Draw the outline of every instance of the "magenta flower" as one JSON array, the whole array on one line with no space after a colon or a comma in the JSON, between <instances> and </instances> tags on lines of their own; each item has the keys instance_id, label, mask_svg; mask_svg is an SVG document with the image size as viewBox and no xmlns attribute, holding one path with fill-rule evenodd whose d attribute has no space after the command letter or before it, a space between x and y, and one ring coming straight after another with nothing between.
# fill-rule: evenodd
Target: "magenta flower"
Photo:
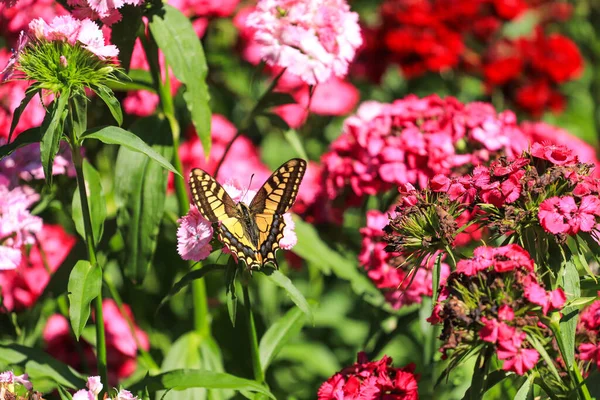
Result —
<instances>
[{"instance_id":1,"label":"magenta flower","mask_svg":"<svg viewBox=\"0 0 600 400\"><path fill-rule=\"evenodd\" d=\"M6 371L1 373L0 374L0 386L6 385L10 385L19 384L24 386L28 390L30 391L34 388L29 380L28 374L24 374L17 376L11 371Z\"/></svg>"},{"instance_id":2,"label":"magenta flower","mask_svg":"<svg viewBox=\"0 0 600 400\"><path fill-rule=\"evenodd\" d=\"M548 292L536 282L532 280L532 281L525 285L524 290L525 297L532 303L536 304L542 307L543 314L547 314L550 309L558 309L562 308L566 301L566 297L563 290L559 288L552 291Z\"/></svg>"},{"instance_id":3,"label":"magenta flower","mask_svg":"<svg viewBox=\"0 0 600 400\"><path fill-rule=\"evenodd\" d=\"M49 25L41 18L32 20L29 25L29 31L32 36L39 40L54 41L61 41L66 42L72 45L79 43L86 49L93 53L102 59L109 57L115 57L120 53L115 45L106 45L102 32L97 24L90 19L78 20L69 15L55 17Z\"/></svg>"},{"instance_id":4,"label":"magenta flower","mask_svg":"<svg viewBox=\"0 0 600 400\"><path fill-rule=\"evenodd\" d=\"M522 345L526 337L524 332L517 333L505 340L498 342L498 349L497 354L499 359L504 361L503 370L508 371L512 371L519 375L522 375L534 367L539 359L539 353L534 349L523 348Z\"/></svg>"},{"instance_id":5,"label":"magenta flower","mask_svg":"<svg viewBox=\"0 0 600 400\"><path fill-rule=\"evenodd\" d=\"M531 154L536 157L549 161L556 165L563 166L568 165L572 165L578 162L578 158L571 149L563 145L559 145L544 143L536 143L538 142L532 144L531 149Z\"/></svg>"},{"instance_id":6,"label":"magenta flower","mask_svg":"<svg viewBox=\"0 0 600 400\"><path fill-rule=\"evenodd\" d=\"M344 77L347 73L349 64L354 58L357 49L362 43L358 21L358 14L351 12L346 0L259 0L255 11L247 17L246 24L250 29L254 29L254 39L259 47L260 57L270 65L282 67L311 85L327 81L331 76Z\"/></svg>"},{"instance_id":7,"label":"magenta flower","mask_svg":"<svg viewBox=\"0 0 600 400\"><path fill-rule=\"evenodd\" d=\"M195 205L190 205L190 209L187 215L176 221L180 224L177 231L177 249L180 256L185 260L201 261L207 257L211 253L212 249L210 242L213 236L213 231L211 223L202 216Z\"/></svg>"}]
</instances>

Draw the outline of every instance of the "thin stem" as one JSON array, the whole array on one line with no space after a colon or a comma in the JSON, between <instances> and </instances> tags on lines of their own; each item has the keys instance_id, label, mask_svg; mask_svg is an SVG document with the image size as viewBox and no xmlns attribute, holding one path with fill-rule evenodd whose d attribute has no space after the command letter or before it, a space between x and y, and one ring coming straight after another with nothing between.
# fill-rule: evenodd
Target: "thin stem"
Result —
<instances>
[{"instance_id":1,"label":"thin stem","mask_svg":"<svg viewBox=\"0 0 600 400\"><path fill-rule=\"evenodd\" d=\"M225 159L233 144L240 135L250 127L252 122L256 116L257 112L262 109L265 100L268 94L272 92L275 88L279 80L284 73L286 69L284 68L273 80L265 92L263 93L250 112L242 122L236 134L232 139L227 145L221 158L218 163L214 173L214 178L218 177L218 173Z\"/></svg>"},{"instance_id":2,"label":"thin stem","mask_svg":"<svg viewBox=\"0 0 600 400\"><path fill-rule=\"evenodd\" d=\"M69 132L69 140L71 147L73 163L76 171L77 188L79 192L83 218L84 222L85 240L87 245L88 257L91 265L100 267L97 262L96 252L91 220L91 217L87 195L83 167L83 160L80 150L80 145L76 137L74 132ZM104 387L108 387L107 358L105 331L102 304L102 294L100 291L94 302L96 317L96 336L97 366L98 372L102 380L105 384ZM69 112L69 116L72 116L72 112ZM71 103L69 107L71 110Z\"/></svg>"},{"instance_id":3,"label":"thin stem","mask_svg":"<svg viewBox=\"0 0 600 400\"><path fill-rule=\"evenodd\" d=\"M255 380L259 383L264 383L264 375L263 373L259 355L258 344L254 318L251 307L250 297L248 287L248 282L243 282L243 288L244 306L246 314L251 354L254 376Z\"/></svg>"},{"instance_id":4,"label":"thin stem","mask_svg":"<svg viewBox=\"0 0 600 400\"><path fill-rule=\"evenodd\" d=\"M181 176L175 174L174 179L175 192L177 199L179 211L179 215L183 215L187 213L189 209L189 200L184 179L183 166L178 151L180 143L180 135L181 129L175 115L175 110L170 90L169 67L166 61L164 71L165 79L163 80L161 74L160 66L158 62L158 47L151 36L145 43L145 49L159 97L162 110L169 123L173 139L173 162L174 166ZM210 336L211 332L210 325L210 318L208 309L207 292L204 280L199 279L192 282L192 293L194 308L194 325L195 331L203 337ZM190 262L191 269L197 269L201 268L201 263L197 263Z\"/></svg>"}]
</instances>

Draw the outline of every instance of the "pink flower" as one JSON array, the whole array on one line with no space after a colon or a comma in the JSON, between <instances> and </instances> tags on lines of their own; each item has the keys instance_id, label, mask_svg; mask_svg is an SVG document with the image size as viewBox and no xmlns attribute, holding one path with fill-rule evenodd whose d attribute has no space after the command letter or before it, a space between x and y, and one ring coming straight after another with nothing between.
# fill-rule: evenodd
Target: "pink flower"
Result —
<instances>
[{"instance_id":1,"label":"pink flower","mask_svg":"<svg viewBox=\"0 0 600 400\"><path fill-rule=\"evenodd\" d=\"M498 342L498 347L497 354L499 359L504 361L503 370L508 371L512 371L519 375L522 375L531 369L536 365L539 358L539 354L536 350L532 349L523 348L522 345L526 337L525 332L520 332L517 334L513 335L508 339Z\"/></svg>"},{"instance_id":2,"label":"pink flower","mask_svg":"<svg viewBox=\"0 0 600 400\"><path fill-rule=\"evenodd\" d=\"M526 121L521 124L521 128L525 134L529 137L532 143L538 142L543 143L551 143L564 146L570 148L581 162L594 164L598 167L600 164L596 155L596 149L592 146L566 130L553 126L543 122L530 122Z\"/></svg>"},{"instance_id":3,"label":"pink flower","mask_svg":"<svg viewBox=\"0 0 600 400\"><path fill-rule=\"evenodd\" d=\"M299 76L302 80L311 85L326 81L332 76L342 77L346 75L349 63L353 60L357 49L362 43L357 14L351 11L345 0L311 0L307 1L287 0L259 0L255 11L246 18L247 27L255 30L254 39L259 46L261 58L271 65L286 68L293 74Z\"/></svg>"},{"instance_id":4,"label":"pink flower","mask_svg":"<svg viewBox=\"0 0 600 400\"><path fill-rule=\"evenodd\" d=\"M572 197L567 197L568 200L564 200L559 197L553 197L543 201L539 206L538 217L540 221L540 225L548 232L555 234L566 233L571 229L568 223L568 213L576 207Z\"/></svg>"},{"instance_id":5,"label":"pink flower","mask_svg":"<svg viewBox=\"0 0 600 400\"><path fill-rule=\"evenodd\" d=\"M177 230L177 249L180 256L185 260L201 261L207 257L212 251L211 241L213 236L213 231L211 223L202 216L195 205L190 205L190 209L187 215L176 221L180 224Z\"/></svg>"},{"instance_id":6,"label":"pink flower","mask_svg":"<svg viewBox=\"0 0 600 400\"><path fill-rule=\"evenodd\" d=\"M68 13L60 4L52 0L18 0L13 7L0 7L0 35L4 37L12 47L13 41L17 39L21 31L26 30L28 25L31 20L40 17L48 19L52 18L57 15L63 15ZM0 65L5 65L2 62Z\"/></svg>"},{"instance_id":7,"label":"pink flower","mask_svg":"<svg viewBox=\"0 0 600 400\"><path fill-rule=\"evenodd\" d=\"M94 396L94 394L88 390L82 389L78 391L73 395L73 400L97 400L97 396Z\"/></svg>"},{"instance_id":8,"label":"pink flower","mask_svg":"<svg viewBox=\"0 0 600 400\"><path fill-rule=\"evenodd\" d=\"M129 307L124 305L125 312L134 325L135 338L125 318L113 300L106 300L103 302L104 322L106 335L109 382L114 385L120 380L129 376L135 371L137 363L136 359L138 349L137 342L145 350L149 350L149 342L147 334L135 325L135 321ZM75 343L70 332L69 323L62 315L56 314L49 318L42 334L48 353L59 360L75 368L80 368L84 363L94 371L95 357L92 347L82 339L78 348ZM93 380L88 380L88 391L80 391L84 397L84 392L88 392L95 400L95 392L101 383Z\"/></svg>"},{"instance_id":9,"label":"pink flower","mask_svg":"<svg viewBox=\"0 0 600 400\"><path fill-rule=\"evenodd\" d=\"M566 303L566 297L561 287L550 292L546 292L546 290L535 281L531 280L528 284L525 285L524 290L525 296L529 301L542 307L542 311L545 316L550 309L560 309Z\"/></svg>"},{"instance_id":10,"label":"pink flower","mask_svg":"<svg viewBox=\"0 0 600 400\"><path fill-rule=\"evenodd\" d=\"M50 275L61 265L75 243L75 238L67 234L60 225L46 225L36 235L36 240L26 256L21 258L21 262L17 270L7 271L0 271L0 293L3 299L3 305L8 311L19 310L31 307L44 290L50 279Z\"/></svg>"},{"instance_id":11,"label":"pink flower","mask_svg":"<svg viewBox=\"0 0 600 400\"><path fill-rule=\"evenodd\" d=\"M112 45L105 45L103 34L98 25L89 19L78 20L69 15L55 17L49 25L41 18L30 21L29 30L31 35L39 40L54 41L61 41L66 42L72 45L79 43L86 49L93 53L102 59L109 57L116 57L119 52L116 46Z\"/></svg>"},{"instance_id":12,"label":"pink flower","mask_svg":"<svg viewBox=\"0 0 600 400\"><path fill-rule=\"evenodd\" d=\"M11 185L17 185L20 179L27 181L34 179L41 180L45 178L40 159L40 146L36 143L24 146L16 150L10 155L0 160L0 173L11 178ZM66 142L61 142L58 152L54 159L52 172L54 176L64 174L70 177L75 177L75 169L72 160L70 148ZM4 143L0 138L0 144Z\"/></svg>"},{"instance_id":13,"label":"pink flower","mask_svg":"<svg viewBox=\"0 0 600 400\"><path fill-rule=\"evenodd\" d=\"M121 389L118 393L116 398L114 399L117 400L136 400L139 398L138 397L133 395L132 393L127 390L123 389Z\"/></svg>"},{"instance_id":14,"label":"pink flower","mask_svg":"<svg viewBox=\"0 0 600 400\"><path fill-rule=\"evenodd\" d=\"M415 365L411 364L403 368L392 368L392 359L386 355L379 361L369 362L364 353L360 352L358 356L358 362L338 372L321 385L317 394L318 400L358 400L379 399L418 400L418 376L414 375Z\"/></svg>"},{"instance_id":15,"label":"pink flower","mask_svg":"<svg viewBox=\"0 0 600 400\"><path fill-rule=\"evenodd\" d=\"M583 360L595 362L598 368L600 368L600 343L596 344L592 343L581 343L578 349L579 351L579 357Z\"/></svg>"},{"instance_id":16,"label":"pink flower","mask_svg":"<svg viewBox=\"0 0 600 400\"><path fill-rule=\"evenodd\" d=\"M531 154L535 157L547 160L556 165L572 165L578 162L578 159L572 150L562 145L545 144L539 143L533 143L531 147Z\"/></svg>"},{"instance_id":17,"label":"pink flower","mask_svg":"<svg viewBox=\"0 0 600 400\"><path fill-rule=\"evenodd\" d=\"M6 371L1 373L0 374L0 387L4 384L9 385L18 384L22 385L29 391L33 390L33 386L29 380L28 374L24 374L17 376L11 371Z\"/></svg>"},{"instance_id":18,"label":"pink flower","mask_svg":"<svg viewBox=\"0 0 600 400\"><path fill-rule=\"evenodd\" d=\"M102 391L103 385L102 385L100 376L89 376L87 382L87 388L95 395L97 395Z\"/></svg>"},{"instance_id":19,"label":"pink flower","mask_svg":"<svg viewBox=\"0 0 600 400\"><path fill-rule=\"evenodd\" d=\"M35 235L41 231L42 227L42 218L30 214L29 209L33 203L37 201L39 197L32 189L25 187L16 187L9 190L8 181L4 176L0 175L0 271L14 269L21 263L21 250L26 245L31 245L35 243Z\"/></svg>"}]
</instances>

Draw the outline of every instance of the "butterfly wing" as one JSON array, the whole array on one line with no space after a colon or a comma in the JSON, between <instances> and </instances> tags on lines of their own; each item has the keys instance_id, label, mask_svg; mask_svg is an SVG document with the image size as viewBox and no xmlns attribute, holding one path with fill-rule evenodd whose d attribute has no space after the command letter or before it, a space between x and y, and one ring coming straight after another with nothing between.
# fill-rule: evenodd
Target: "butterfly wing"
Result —
<instances>
[{"instance_id":1,"label":"butterfly wing","mask_svg":"<svg viewBox=\"0 0 600 400\"><path fill-rule=\"evenodd\" d=\"M250 266L257 263L256 256L257 250L247 236L244 227L237 204L231 198L224 189L211 175L200 169L193 169L190 174L189 182L194 202L202 215L212 223L218 223L217 231L220 239L231 252L235 254L238 260L244 260L248 266Z\"/></svg>"},{"instance_id":2,"label":"butterfly wing","mask_svg":"<svg viewBox=\"0 0 600 400\"><path fill-rule=\"evenodd\" d=\"M283 236L283 232L285 225L283 214L289 210L294 203L306 169L306 161L299 159L291 159L278 168L264 184L253 199L249 207L251 215L255 218L259 236L257 260L261 266L268 262L272 262L276 266L275 252L279 247L279 242Z\"/></svg>"}]
</instances>

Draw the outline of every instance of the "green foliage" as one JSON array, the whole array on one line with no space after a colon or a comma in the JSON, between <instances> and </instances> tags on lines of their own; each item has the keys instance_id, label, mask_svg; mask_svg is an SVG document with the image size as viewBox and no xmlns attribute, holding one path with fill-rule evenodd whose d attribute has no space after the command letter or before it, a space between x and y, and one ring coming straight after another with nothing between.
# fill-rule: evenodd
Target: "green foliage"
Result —
<instances>
[{"instance_id":1,"label":"green foliage","mask_svg":"<svg viewBox=\"0 0 600 400\"><path fill-rule=\"evenodd\" d=\"M69 279L68 288L70 305L69 310L70 321L74 334L78 340L90 316L90 304L100 293L102 286L102 273L101 268L97 265L91 265L87 260L79 260L71 272Z\"/></svg>"}]
</instances>

